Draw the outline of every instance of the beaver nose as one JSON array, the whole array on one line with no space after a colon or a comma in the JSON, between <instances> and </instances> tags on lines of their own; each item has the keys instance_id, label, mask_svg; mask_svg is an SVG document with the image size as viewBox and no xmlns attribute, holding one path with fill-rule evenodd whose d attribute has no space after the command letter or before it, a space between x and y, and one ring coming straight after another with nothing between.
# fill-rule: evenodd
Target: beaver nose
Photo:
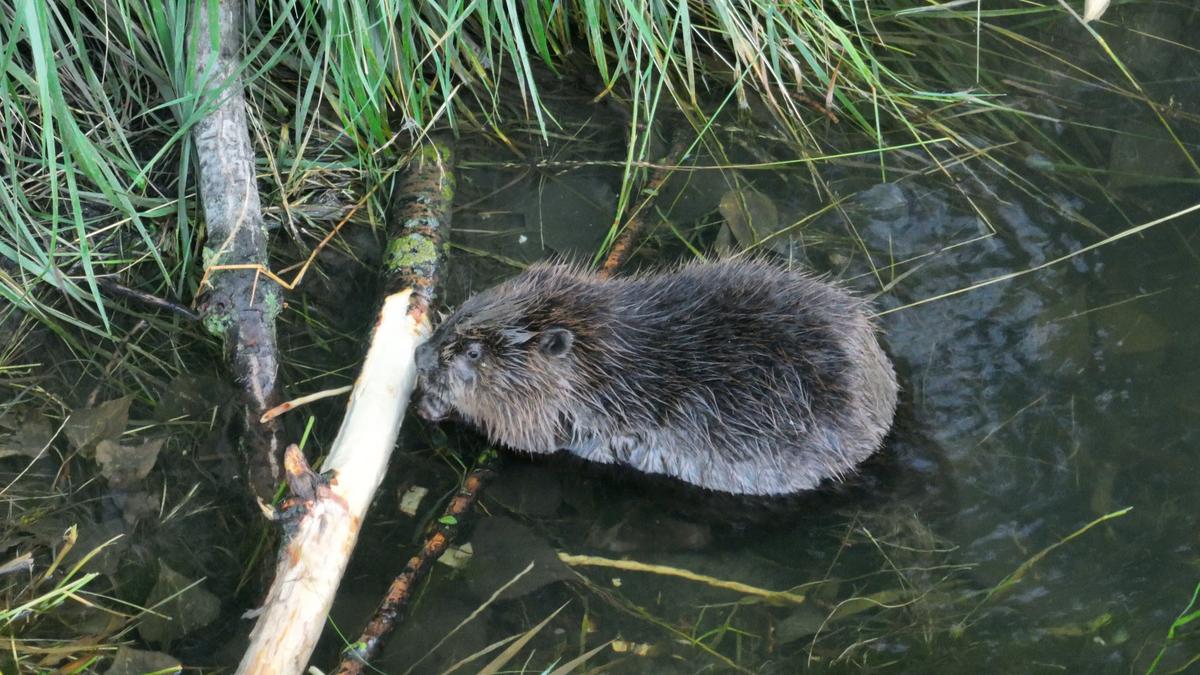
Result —
<instances>
[{"instance_id":1,"label":"beaver nose","mask_svg":"<svg viewBox=\"0 0 1200 675\"><path fill-rule=\"evenodd\" d=\"M437 352L430 344L426 343L418 347L415 353L415 363L419 373L427 375L437 368Z\"/></svg>"},{"instance_id":2,"label":"beaver nose","mask_svg":"<svg viewBox=\"0 0 1200 675\"><path fill-rule=\"evenodd\" d=\"M417 407L418 415L425 420L431 422L438 422L445 419L449 413L449 407L441 400L427 394L421 397Z\"/></svg>"}]
</instances>

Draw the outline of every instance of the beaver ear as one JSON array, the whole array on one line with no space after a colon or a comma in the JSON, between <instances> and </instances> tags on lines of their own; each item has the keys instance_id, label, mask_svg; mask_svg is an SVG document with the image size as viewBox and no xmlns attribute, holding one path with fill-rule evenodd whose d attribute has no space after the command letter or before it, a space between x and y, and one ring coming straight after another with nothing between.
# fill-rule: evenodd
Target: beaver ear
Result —
<instances>
[{"instance_id":1,"label":"beaver ear","mask_svg":"<svg viewBox=\"0 0 1200 675\"><path fill-rule=\"evenodd\" d=\"M560 327L551 327L541 332L538 341L539 349L543 354L554 357L561 357L566 355L572 347L574 338L573 333L568 329Z\"/></svg>"}]
</instances>

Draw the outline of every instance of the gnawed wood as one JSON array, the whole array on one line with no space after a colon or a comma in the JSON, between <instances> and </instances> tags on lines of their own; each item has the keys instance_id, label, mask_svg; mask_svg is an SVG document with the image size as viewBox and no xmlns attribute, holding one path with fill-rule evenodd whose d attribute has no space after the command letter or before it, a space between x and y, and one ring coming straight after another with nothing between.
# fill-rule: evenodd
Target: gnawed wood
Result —
<instances>
[{"instance_id":1,"label":"gnawed wood","mask_svg":"<svg viewBox=\"0 0 1200 675\"><path fill-rule=\"evenodd\" d=\"M288 454L288 477L293 493L290 501L300 516L287 527L288 539L279 552L274 581L251 635L251 640L237 673L302 673L321 633L368 508L386 471L416 379L414 351L430 334L428 315L449 223L454 187L450 147L437 140L422 148L394 192L403 208L391 220L390 242L384 268L386 294L359 377L352 390L346 414L319 478L308 469L298 452Z\"/></svg>"},{"instance_id":2,"label":"gnawed wood","mask_svg":"<svg viewBox=\"0 0 1200 675\"><path fill-rule=\"evenodd\" d=\"M311 495L303 495L302 513L280 550L273 583L251 635L251 643L238 668L238 673L302 673L321 633L367 509L386 469L415 380L414 350L428 336L428 321L414 321L409 314L411 291L406 290L386 298L363 368L349 401L346 417L323 468L329 480L315 486Z\"/></svg>"}]
</instances>

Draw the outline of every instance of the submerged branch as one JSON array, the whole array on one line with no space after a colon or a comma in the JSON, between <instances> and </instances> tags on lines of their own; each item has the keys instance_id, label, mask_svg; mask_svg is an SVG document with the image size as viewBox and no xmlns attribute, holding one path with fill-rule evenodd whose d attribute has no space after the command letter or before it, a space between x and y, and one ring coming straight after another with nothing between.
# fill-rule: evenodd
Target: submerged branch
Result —
<instances>
[{"instance_id":1,"label":"submerged branch","mask_svg":"<svg viewBox=\"0 0 1200 675\"><path fill-rule=\"evenodd\" d=\"M454 187L451 150L445 142L435 141L424 146L397 187L384 274L385 296L360 374L351 393L347 412L319 477L308 468L298 450L288 453L287 465L292 501L302 514L289 528L289 539L279 552L275 577L237 672L242 673L302 673L323 629L338 586L352 552L367 509L385 473L416 378L414 353L429 334L429 314L450 216Z\"/></svg>"},{"instance_id":2,"label":"submerged branch","mask_svg":"<svg viewBox=\"0 0 1200 675\"><path fill-rule=\"evenodd\" d=\"M395 627L400 614L410 599L415 585L453 541L463 520L468 516L485 486L494 475L495 453L489 450L480 457L439 519L433 523L431 531L420 550L410 558L402 572L393 581L376 611L361 633L352 650L347 652L335 672L339 675L357 675L366 671L370 661L378 657L388 637Z\"/></svg>"},{"instance_id":3,"label":"submerged branch","mask_svg":"<svg viewBox=\"0 0 1200 675\"><path fill-rule=\"evenodd\" d=\"M635 209L611 247L599 273L603 277L610 276L615 269L622 264L631 252L633 244L641 235L648 217L644 213L653 207L653 203L661 187L672 174L689 147L684 134L677 131L668 155L661 166L655 169L650 179L642 191L646 195L643 200Z\"/></svg>"},{"instance_id":4,"label":"submerged branch","mask_svg":"<svg viewBox=\"0 0 1200 675\"><path fill-rule=\"evenodd\" d=\"M267 265L267 236L256 183L255 158L248 131L242 81L237 72L240 61L244 7L241 0L221 0L214 18L205 2L196 6L189 40L196 56L196 77L203 94L200 100L214 106L196 125L193 134L199 166L199 185L207 232L203 263L208 268L219 265ZM233 370L242 387L243 420L248 458L248 474L251 487L261 499L269 499L279 481L278 461L283 446L278 422L259 422L263 412L279 403L278 362L275 322L281 308L281 295L274 283L259 283L259 274L248 270L225 270L206 276L208 283L201 288L200 315L207 330L222 339Z\"/></svg>"}]
</instances>

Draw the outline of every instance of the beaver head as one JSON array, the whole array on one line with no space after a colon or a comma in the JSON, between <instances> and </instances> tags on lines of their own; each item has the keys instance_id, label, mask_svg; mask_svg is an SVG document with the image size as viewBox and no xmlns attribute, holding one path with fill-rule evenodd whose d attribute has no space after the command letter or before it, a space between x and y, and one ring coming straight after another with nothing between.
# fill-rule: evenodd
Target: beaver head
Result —
<instances>
[{"instance_id":1,"label":"beaver head","mask_svg":"<svg viewBox=\"0 0 1200 675\"><path fill-rule=\"evenodd\" d=\"M493 441L534 452L551 452L557 449L563 422L558 416L565 411L577 378L579 337L588 333L587 323L592 312L586 308L587 281L572 268L562 265L538 265L516 278L473 296L447 318L417 351L416 362L422 394L417 411L426 420L437 421L453 415L484 429Z\"/></svg>"}]
</instances>

